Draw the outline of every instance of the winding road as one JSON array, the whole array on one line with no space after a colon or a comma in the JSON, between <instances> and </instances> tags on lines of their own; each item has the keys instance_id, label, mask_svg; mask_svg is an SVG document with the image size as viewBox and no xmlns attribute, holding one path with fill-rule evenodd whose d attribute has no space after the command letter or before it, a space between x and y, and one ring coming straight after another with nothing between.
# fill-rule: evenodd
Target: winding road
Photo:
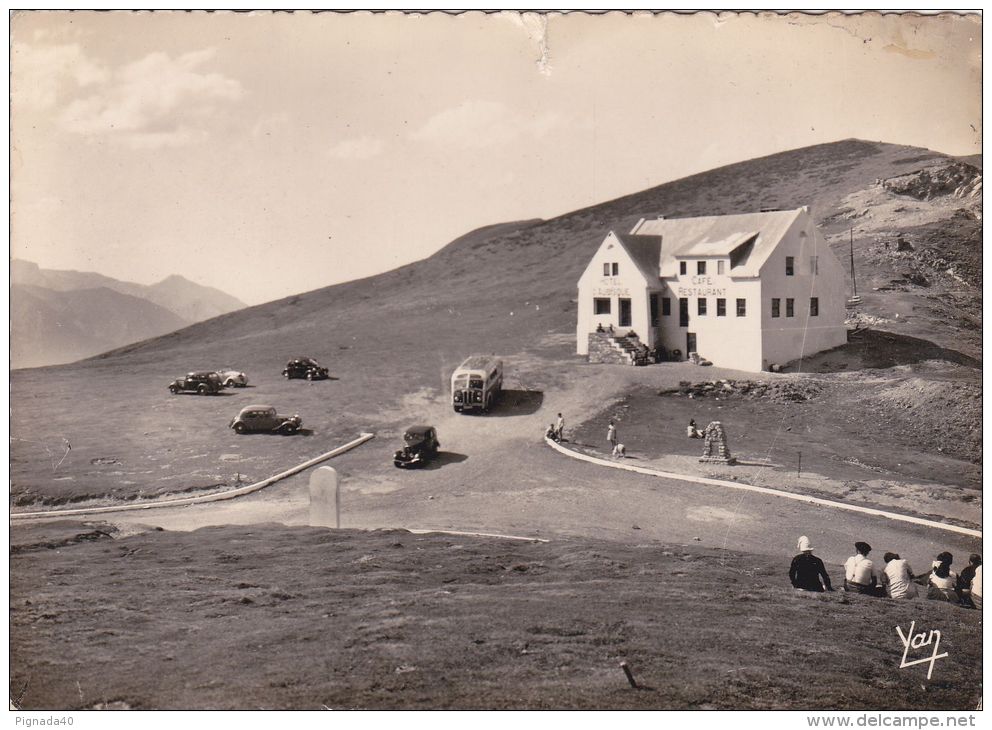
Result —
<instances>
[{"instance_id":1,"label":"winding road","mask_svg":"<svg viewBox=\"0 0 992 730\"><path fill-rule=\"evenodd\" d=\"M961 567L970 552L982 552L982 538L760 493L622 471L569 458L546 446L541 436L557 412L590 414L631 384L650 382L649 369L585 367L559 389L547 392L531 407L505 407L486 417L453 414L443 396L409 404L409 413L394 414L405 420L429 419L438 429L443 447L439 460L423 470L399 471L391 465L397 438L388 432L328 462L341 474L342 527L428 529L496 533L550 539L593 537L640 544L655 541L709 546L781 557L784 576L800 535L807 535L838 581L842 579L838 567L852 553L855 540L869 541L879 562L884 551L896 551L922 572L938 552L950 550ZM120 524L156 526L172 530L190 530L209 525L281 523L288 525L307 525L309 469L235 500L115 513L110 519Z\"/></svg>"}]
</instances>

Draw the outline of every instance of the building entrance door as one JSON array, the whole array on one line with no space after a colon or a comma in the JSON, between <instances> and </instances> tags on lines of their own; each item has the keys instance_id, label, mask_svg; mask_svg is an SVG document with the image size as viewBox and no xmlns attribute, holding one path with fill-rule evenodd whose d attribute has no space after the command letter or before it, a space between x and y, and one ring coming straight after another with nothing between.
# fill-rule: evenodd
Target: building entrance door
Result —
<instances>
[{"instance_id":1,"label":"building entrance door","mask_svg":"<svg viewBox=\"0 0 992 730\"><path fill-rule=\"evenodd\" d=\"M632 322L631 315L631 300L628 298L619 298L619 327L630 327Z\"/></svg>"},{"instance_id":2,"label":"building entrance door","mask_svg":"<svg viewBox=\"0 0 992 730\"><path fill-rule=\"evenodd\" d=\"M696 333L687 333L686 348L686 353L687 357L690 353L696 352L697 343L696 340Z\"/></svg>"}]
</instances>

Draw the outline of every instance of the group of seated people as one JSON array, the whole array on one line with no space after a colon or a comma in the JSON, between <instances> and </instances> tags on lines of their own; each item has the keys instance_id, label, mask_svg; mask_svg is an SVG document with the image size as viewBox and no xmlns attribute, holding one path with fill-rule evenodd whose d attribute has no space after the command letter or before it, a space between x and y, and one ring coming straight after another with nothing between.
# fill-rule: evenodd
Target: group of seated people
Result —
<instances>
[{"instance_id":1,"label":"group of seated people","mask_svg":"<svg viewBox=\"0 0 992 730\"><path fill-rule=\"evenodd\" d=\"M958 574L952 570L953 556L948 552L939 553L928 572L915 575L907 562L896 553L888 552L884 554L884 567L878 568L868 556L872 548L867 542L855 542L855 553L845 563L844 590L872 596L908 599L918 597L918 586L925 587L925 597L932 600L941 600L980 610L982 606L982 556L971 554L968 566ZM792 561L789 575L793 587L799 590L822 592L834 590L822 560L812 554L813 548L808 537L802 536L798 542L799 553Z\"/></svg>"}]
</instances>

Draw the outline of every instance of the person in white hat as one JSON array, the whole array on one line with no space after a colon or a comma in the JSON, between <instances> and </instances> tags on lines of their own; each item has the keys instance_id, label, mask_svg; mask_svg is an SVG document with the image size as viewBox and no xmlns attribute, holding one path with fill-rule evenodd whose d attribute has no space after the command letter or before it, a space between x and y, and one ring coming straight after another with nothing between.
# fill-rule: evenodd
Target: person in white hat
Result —
<instances>
[{"instance_id":1,"label":"person in white hat","mask_svg":"<svg viewBox=\"0 0 992 730\"><path fill-rule=\"evenodd\" d=\"M807 536L800 536L797 547L800 552L792 561L789 573L791 584L798 590L820 592L833 590L829 576L821 559L812 554L813 548Z\"/></svg>"}]
</instances>

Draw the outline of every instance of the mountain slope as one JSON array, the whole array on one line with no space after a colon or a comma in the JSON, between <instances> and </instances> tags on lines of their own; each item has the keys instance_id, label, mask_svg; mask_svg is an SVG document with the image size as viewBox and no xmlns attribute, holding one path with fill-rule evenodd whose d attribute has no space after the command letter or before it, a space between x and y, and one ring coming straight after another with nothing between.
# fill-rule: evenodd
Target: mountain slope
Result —
<instances>
[{"instance_id":1,"label":"mountain slope","mask_svg":"<svg viewBox=\"0 0 992 730\"><path fill-rule=\"evenodd\" d=\"M876 186L878 181L912 173L929 164L951 164L954 158L918 148L850 140L780 153L719 168L545 221L482 229L457 240L428 259L377 276L320 289L251 308L107 356L114 358L159 358L173 354L203 353L207 359L231 359L273 367L289 352L331 353L340 341L361 339L369 350L402 358L439 327L450 338L461 338L467 350L492 351L523 347L540 332L569 333L574 325L576 282L591 255L610 229L627 231L639 218L663 214L671 217L745 212L767 207L791 208L808 204L819 223L836 221L848 197ZM980 317L980 290L966 284L967 294L946 308L934 291L911 292L909 307L918 307L919 328L908 327L906 335L929 337L947 347L963 347L971 355L980 354L980 330L949 332L933 325L948 317L964 319ZM847 225L833 225L827 240L846 261L848 242ZM859 279L865 280L875 264L856 255L875 241L856 236L855 248ZM981 250L974 232L956 245L972 252ZM937 216L954 214L953 206L943 213L929 201ZM935 310L930 319L919 314Z\"/></svg>"},{"instance_id":2,"label":"mountain slope","mask_svg":"<svg viewBox=\"0 0 992 730\"><path fill-rule=\"evenodd\" d=\"M15 259L11 261L11 282L17 284L29 284L59 291L104 288L144 299L165 308L190 323L200 321L243 308L246 304L218 289L193 282L178 275L173 275L153 285L145 285L115 279L98 273L70 270L43 269L33 262Z\"/></svg>"},{"instance_id":3,"label":"mountain slope","mask_svg":"<svg viewBox=\"0 0 992 730\"><path fill-rule=\"evenodd\" d=\"M172 275L160 282L144 288L143 298L170 310L189 322L201 321L243 308L244 303L218 289L194 283L178 275Z\"/></svg>"},{"instance_id":4,"label":"mountain slope","mask_svg":"<svg viewBox=\"0 0 992 730\"><path fill-rule=\"evenodd\" d=\"M10 263L12 360L13 367L35 367L69 362L133 342L145 340L196 322L243 308L243 303L219 290L191 282L180 276L171 276L159 283L149 286L119 280L92 272L41 269L36 263L13 259Z\"/></svg>"},{"instance_id":5,"label":"mountain slope","mask_svg":"<svg viewBox=\"0 0 992 730\"><path fill-rule=\"evenodd\" d=\"M145 337L157 335L183 327L186 322L168 310L143 299L102 287L90 289L59 291L33 285L13 284L11 288L10 312L11 364L13 368L33 367L75 361Z\"/></svg>"}]
</instances>

